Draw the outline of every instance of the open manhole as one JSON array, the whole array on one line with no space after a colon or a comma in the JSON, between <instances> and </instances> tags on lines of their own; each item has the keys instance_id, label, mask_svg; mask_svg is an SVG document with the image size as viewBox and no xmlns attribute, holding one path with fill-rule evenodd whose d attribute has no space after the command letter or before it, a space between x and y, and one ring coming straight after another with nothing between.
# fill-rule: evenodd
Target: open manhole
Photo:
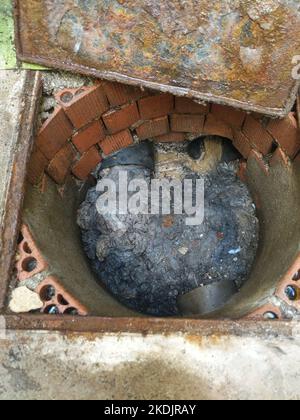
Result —
<instances>
[{"instance_id":1,"label":"open manhole","mask_svg":"<svg viewBox=\"0 0 300 420\"><path fill-rule=\"evenodd\" d=\"M218 308L241 289L249 274L256 254L258 241L258 221L255 214L255 205L246 186L236 175L239 168L239 155L232 150L228 140L217 137L209 136L186 142L163 144L154 144L148 141L126 148L103 161L96 173L97 185L90 189L78 212L77 222L81 228L84 249L98 278L115 297L130 308L149 315L162 316L179 315L189 299L187 294L197 289L206 301L189 309L204 314Z\"/></svg>"},{"instance_id":2,"label":"open manhole","mask_svg":"<svg viewBox=\"0 0 300 420\"><path fill-rule=\"evenodd\" d=\"M199 104L189 99L126 86L111 82L88 82L77 79L75 87L62 89L60 77L50 74L44 76L43 106L39 116L40 124L27 173L27 182L17 254L15 291L21 287L38 294L41 304L27 310L54 315L92 315L106 317L172 316L240 319L247 318L275 319L292 317L300 307L299 281L300 277L299 239L300 235L299 212L300 203L299 134L296 112L281 120L274 120L219 105ZM117 207L112 211L113 196Z\"/></svg>"}]
</instances>

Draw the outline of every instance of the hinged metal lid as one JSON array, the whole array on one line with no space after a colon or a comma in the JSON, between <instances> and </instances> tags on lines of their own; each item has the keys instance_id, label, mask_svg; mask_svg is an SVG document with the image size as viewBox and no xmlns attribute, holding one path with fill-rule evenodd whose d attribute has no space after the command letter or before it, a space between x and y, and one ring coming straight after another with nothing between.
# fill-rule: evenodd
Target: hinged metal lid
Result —
<instances>
[{"instance_id":1,"label":"hinged metal lid","mask_svg":"<svg viewBox=\"0 0 300 420\"><path fill-rule=\"evenodd\" d=\"M19 58L52 67L65 69L129 84L139 85L201 100L220 103L275 116L283 116L291 110L300 82L294 79L298 73L297 65L300 52L300 13L298 0L225 0L213 2L209 0L165 0L108 0L16 0L17 41Z\"/></svg>"}]
</instances>

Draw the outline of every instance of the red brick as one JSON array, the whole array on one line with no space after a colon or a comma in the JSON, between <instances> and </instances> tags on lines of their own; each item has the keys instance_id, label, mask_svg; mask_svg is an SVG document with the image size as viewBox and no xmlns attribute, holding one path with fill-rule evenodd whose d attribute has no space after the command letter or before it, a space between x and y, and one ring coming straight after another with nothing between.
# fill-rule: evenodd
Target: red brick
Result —
<instances>
[{"instance_id":1,"label":"red brick","mask_svg":"<svg viewBox=\"0 0 300 420\"><path fill-rule=\"evenodd\" d=\"M175 114L171 115L171 130L175 132L194 133L198 133L203 132L205 117L204 115L182 114Z\"/></svg>"},{"instance_id":2,"label":"red brick","mask_svg":"<svg viewBox=\"0 0 300 420\"><path fill-rule=\"evenodd\" d=\"M167 134L169 131L169 120L167 116L165 117L159 118L148 121L145 122L136 129L137 134L141 141L142 140L143 140L156 137L162 135Z\"/></svg>"},{"instance_id":3,"label":"red brick","mask_svg":"<svg viewBox=\"0 0 300 420\"><path fill-rule=\"evenodd\" d=\"M17 277L19 281L23 281L29 279L38 274L46 270L48 265L39 250L29 229L27 225L22 225L21 231L22 237L22 241L18 245L17 253L18 257L16 266L17 272Z\"/></svg>"},{"instance_id":4,"label":"red brick","mask_svg":"<svg viewBox=\"0 0 300 420\"><path fill-rule=\"evenodd\" d=\"M228 124L223 121L218 119L212 114L208 114L208 115L205 122L204 129L204 133L208 135L218 136L232 140L233 140L233 133L232 129L229 124Z\"/></svg>"},{"instance_id":5,"label":"red brick","mask_svg":"<svg viewBox=\"0 0 300 420\"><path fill-rule=\"evenodd\" d=\"M265 174L265 175L269 175L269 167L265 161L263 155L255 150L252 150L250 154L248 160L252 159L256 161L261 169Z\"/></svg>"},{"instance_id":6,"label":"red brick","mask_svg":"<svg viewBox=\"0 0 300 420\"><path fill-rule=\"evenodd\" d=\"M106 94L110 104L112 107L123 105L131 101L135 101L143 97L147 92L140 89L140 88L119 83L115 82L111 82L105 81L101 83Z\"/></svg>"},{"instance_id":7,"label":"red brick","mask_svg":"<svg viewBox=\"0 0 300 420\"><path fill-rule=\"evenodd\" d=\"M298 254L295 260L291 264L289 268L282 278L277 289L276 294L278 297L287 303L291 306L293 306L299 310L300 308L300 290L299 286L300 286L299 282L300 266L300 254ZM294 286L298 293L297 299L295 301L291 301L288 297L285 292L287 286Z\"/></svg>"},{"instance_id":8,"label":"red brick","mask_svg":"<svg viewBox=\"0 0 300 420\"><path fill-rule=\"evenodd\" d=\"M97 166L101 161L102 159L99 152L95 146L92 147L92 148L87 151L73 167L72 170L73 173L78 179L85 180L88 176Z\"/></svg>"},{"instance_id":9,"label":"red brick","mask_svg":"<svg viewBox=\"0 0 300 420\"><path fill-rule=\"evenodd\" d=\"M237 172L237 176L239 177L242 182L247 183L247 162L244 161L239 164L239 168Z\"/></svg>"},{"instance_id":10,"label":"red brick","mask_svg":"<svg viewBox=\"0 0 300 420\"><path fill-rule=\"evenodd\" d=\"M223 106L218 104L214 104L213 103L211 112L214 114L217 119L221 120L226 123L237 129L241 128L245 120L247 114L244 112L228 106Z\"/></svg>"},{"instance_id":11,"label":"red brick","mask_svg":"<svg viewBox=\"0 0 300 420\"><path fill-rule=\"evenodd\" d=\"M72 135L73 131L73 128L64 111L61 107L58 107L48 120L45 122L40 130L36 143L37 146L50 161L55 155L65 144Z\"/></svg>"},{"instance_id":12,"label":"red brick","mask_svg":"<svg viewBox=\"0 0 300 420\"><path fill-rule=\"evenodd\" d=\"M209 111L210 106L196 103L195 101L189 98L183 97L175 97L175 112L179 114L207 114Z\"/></svg>"},{"instance_id":13,"label":"red brick","mask_svg":"<svg viewBox=\"0 0 300 420\"><path fill-rule=\"evenodd\" d=\"M61 149L50 163L47 169L48 174L56 183L60 184L64 184L66 179L70 172L71 167L75 160L76 156L76 152L74 148L71 143L69 143Z\"/></svg>"},{"instance_id":14,"label":"red brick","mask_svg":"<svg viewBox=\"0 0 300 420\"><path fill-rule=\"evenodd\" d=\"M174 111L174 96L170 94L159 94L161 95L151 96L144 98L139 101L139 107L141 119L148 120L164 116Z\"/></svg>"},{"instance_id":15,"label":"red brick","mask_svg":"<svg viewBox=\"0 0 300 420\"><path fill-rule=\"evenodd\" d=\"M250 143L247 137L240 131L235 131L234 134L233 144L235 147L241 154L247 160L252 150L251 144Z\"/></svg>"},{"instance_id":16,"label":"red brick","mask_svg":"<svg viewBox=\"0 0 300 420\"><path fill-rule=\"evenodd\" d=\"M39 295L44 305L41 312L45 313L49 313L49 308L55 307L58 313L62 315L71 315L74 309L76 310L78 315L83 316L88 315L88 309L83 305L68 292L62 285L59 280L56 276L48 276L36 289L36 291ZM51 290L51 293L48 291Z\"/></svg>"},{"instance_id":17,"label":"red brick","mask_svg":"<svg viewBox=\"0 0 300 420\"><path fill-rule=\"evenodd\" d=\"M68 105L74 98L75 97L77 92L82 90L77 89L79 88L73 89L66 88L55 93L54 98L55 96L56 101L59 105L63 107Z\"/></svg>"},{"instance_id":18,"label":"red brick","mask_svg":"<svg viewBox=\"0 0 300 420\"><path fill-rule=\"evenodd\" d=\"M290 165L290 161L288 157L280 147L278 147L274 153L270 161L270 166L275 166L278 164L289 166Z\"/></svg>"},{"instance_id":19,"label":"red brick","mask_svg":"<svg viewBox=\"0 0 300 420\"><path fill-rule=\"evenodd\" d=\"M165 142L181 142L185 141L185 133L171 132L170 133L155 137L155 141L158 142L164 143Z\"/></svg>"},{"instance_id":20,"label":"red brick","mask_svg":"<svg viewBox=\"0 0 300 420\"><path fill-rule=\"evenodd\" d=\"M119 132L127 128L129 128L140 120L140 116L136 102L125 106L118 110L114 110L110 111L102 116L104 123L110 134L114 134Z\"/></svg>"},{"instance_id":21,"label":"red brick","mask_svg":"<svg viewBox=\"0 0 300 420\"><path fill-rule=\"evenodd\" d=\"M99 143L99 145L103 152L107 155L122 149L128 147L133 144L133 138L131 133L130 130L126 130L110 136L106 137L103 141Z\"/></svg>"},{"instance_id":22,"label":"red brick","mask_svg":"<svg viewBox=\"0 0 300 420\"><path fill-rule=\"evenodd\" d=\"M266 117L262 114L253 112L252 111L251 116L258 121L261 121Z\"/></svg>"},{"instance_id":23,"label":"red brick","mask_svg":"<svg viewBox=\"0 0 300 420\"><path fill-rule=\"evenodd\" d=\"M287 153L289 157L293 159L300 150L300 131L298 128L297 121L292 112L289 116L283 119L273 120L270 121L267 128L268 132L272 135L281 148Z\"/></svg>"},{"instance_id":24,"label":"red brick","mask_svg":"<svg viewBox=\"0 0 300 420\"><path fill-rule=\"evenodd\" d=\"M90 149L93 146L97 144L105 138L105 129L103 124L101 120L97 120L87 126L73 136L72 141L75 146L80 153L83 153Z\"/></svg>"},{"instance_id":25,"label":"red brick","mask_svg":"<svg viewBox=\"0 0 300 420\"><path fill-rule=\"evenodd\" d=\"M48 160L39 149L35 148L31 156L31 157L27 173L27 178L29 182L33 185L38 185L41 180L46 168L47 167L49 162Z\"/></svg>"},{"instance_id":26,"label":"red brick","mask_svg":"<svg viewBox=\"0 0 300 420\"><path fill-rule=\"evenodd\" d=\"M273 139L272 137L260 122L255 119L249 114L246 118L243 128L243 132L248 138L250 142L254 148L265 156L272 151L273 143Z\"/></svg>"},{"instance_id":27,"label":"red brick","mask_svg":"<svg viewBox=\"0 0 300 420\"><path fill-rule=\"evenodd\" d=\"M299 129L299 126L297 118L297 113L295 112L290 112L287 117L290 121L290 123L295 127L293 128Z\"/></svg>"},{"instance_id":28,"label":"red brick","mask_svg":"<svg viewBox=\"0 0 300 420\"><path fill-rule=\"evenodd\" d=\"M75 128L79 129L86 125L93 120L101 116L105 112L109 109L108 101L106 96L101 85L99 85L86 89L88 88L83 88L83 93L76 97L65 106L65 111Z\"/></svg>"},{"instance_id":29,"label":"red brick","mask_svg":"<svg viewBox=\"0 0 300 420\"><path fill-rule=\"evenodd\" d=\"M300 124L300 95L299 92L297 96L296 107L296 113L297 123Z\"/></svg>"}]
</instances>

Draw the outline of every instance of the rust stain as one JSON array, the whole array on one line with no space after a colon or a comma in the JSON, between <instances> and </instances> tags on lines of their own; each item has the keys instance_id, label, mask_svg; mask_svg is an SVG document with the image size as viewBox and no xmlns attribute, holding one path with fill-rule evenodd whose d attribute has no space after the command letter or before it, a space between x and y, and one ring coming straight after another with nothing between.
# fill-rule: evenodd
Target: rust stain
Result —
<instances>
[{"instance_id":1,"label":"rust stain","mask_svg":"<svg viewBox=\"0 0 300 420\"><path fill-rule=\"evenodd\" d=\"M59 331L64 335L69 335L74 334L73 338L86 335L93 341L95 333L99 334L115 333L113 334L132 333L137 333L146 336L150 335L161 334L167 337L175 333L181 333L186 336L192 337L201 336L205 338L215 336L216 340L220 340L227 336L235 335L238 336L255 335L260 337L271 336L291 337L293 334L294 323L289 321L267 321L247 320L237 321L192 319L188 320L186 319L118 318L77 317L39 315L6 315L5 317L8 330L33 330Z\"/></svg>"},{"instance_id":2,"label":"rust stain","mask_svg":"<svg viewBox=\"0 0 300 420\"><path fill-rule=\"evenodd\" d=\"M203 346L204 337L203 337L199 335L188 335L184 337L186 338L185 339L191 344L201 347Z\"/></svg>"},{"instance_id":3,"label":"rust stain","mask_svg":"<svg viewBox=\"0 0 300 420\"><path fill-rule=\"evenodd\" d=\"M188 343L195 345L198 347L203 347L207 346L207 337L199 335L189 335L185 336L185 338ZM224 342L224 335L214 335L214 334L209 337L209 341L210 345L219 345L222 341L223 340Z\"/></svg>"},{"instance_id":4,"label":"rust stain","mask_svg":"<svg viewBox=\"0 0 300 420\"><path fill-rule=\"evenodd\" d=\"M163 219L163 227L166 228L171 228L174 224L174 217L172 216L165 216Z\"/></svg>"},{"instance_id":5,"label":"rust stain","mask_svg":"<svg viewBox=\"0 0 300 420\"><path fill-rule=\"evenodd\" d=\"M156 0L64 0L16 0L18 31L19 56L35 62L77 71L126 83L139 84L178 94L222 103L274 115L283 115L290 110L295 99L298 85L292 78L292 57L300 53L300 14L298 8L298 0L245 0L227 0L216 2L205 0L168 0L163 2Z\"/></svg>"}]
</instances>

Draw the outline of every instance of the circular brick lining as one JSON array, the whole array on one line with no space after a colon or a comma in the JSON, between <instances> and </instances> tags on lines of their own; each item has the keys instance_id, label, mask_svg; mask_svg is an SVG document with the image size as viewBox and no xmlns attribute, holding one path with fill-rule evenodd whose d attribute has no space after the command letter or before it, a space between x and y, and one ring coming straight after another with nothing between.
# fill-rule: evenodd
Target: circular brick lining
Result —
<instances>
[{"instance_id":1,"label":"circular brick lining","mask_svg":"<svg viewBox=\"0 0 300 420\"><path fill-rule=\"evenodd\" d=\"M81 180L85 180L92 171L101 161L103 157L133 144L134 140L144 140L150 138L158 142L168 142L183 141L189 133L201 133L209 135L217 135L230 139L246 160L254 149L257 153L257 157L262 161L278 148L292 160L300 150L300 138L296 119L293 113L281 120L267 120L260 115L250 114L222 105L201 105L188 98L178 97L168 94L157 94L117 83L101 82L94 86L77 89L66 89L56 93L57 107L52 115L43 125L38 134L28 174L31 183L38 184L45 170L57 184L63 184L70 171Z\"/></svg>"}]
</instances>

